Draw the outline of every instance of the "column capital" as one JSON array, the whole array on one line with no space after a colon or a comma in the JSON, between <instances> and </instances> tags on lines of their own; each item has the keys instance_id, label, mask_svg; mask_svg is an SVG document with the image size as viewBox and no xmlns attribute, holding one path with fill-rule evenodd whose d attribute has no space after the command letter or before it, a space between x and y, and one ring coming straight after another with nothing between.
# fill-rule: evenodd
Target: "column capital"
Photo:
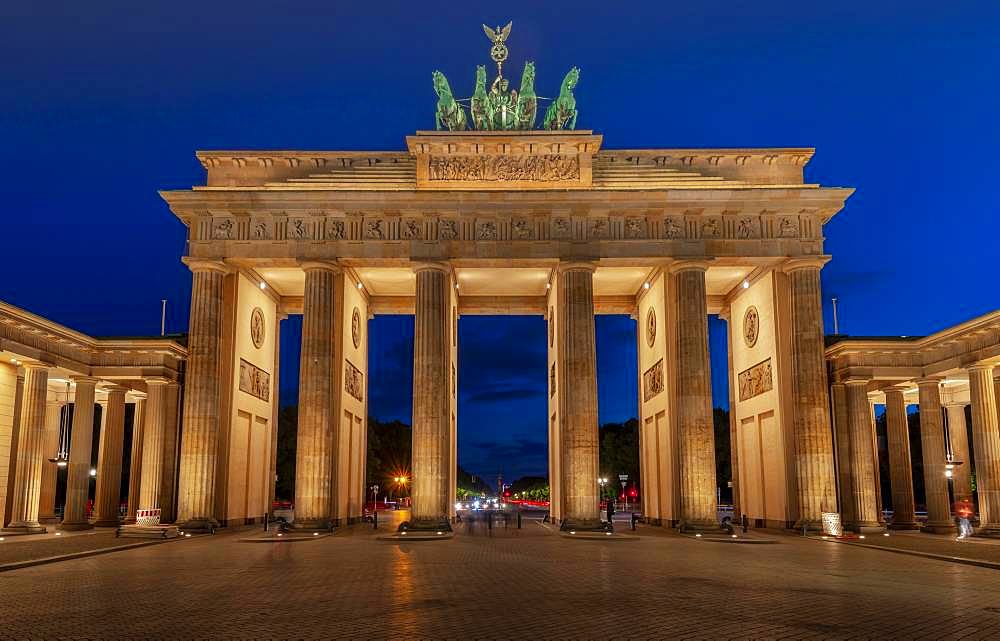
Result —
<instances>
[{"instance_id":1,"label":"column capital","mask_svg":"<svg viewBox=\"0 0 1000 641\"><path fill-rule=\"evenodd\" d=\"M127 393L126 398L128 400L137 401L146 400L147 396L146 392L138 391L130 389Z\"/></svg>"},{"instance_id":2,"label":"column capital","mask_svg":"<svg viewBox=\"0 0 1000 641\"><path fill-rule=\"evenodd\" d=\"M194 258L189 256L181 257L181 262L188 266L191 271L195 273L204 272L216 272L224 275L230 273L230 267L220 260Z\"/></svg>"},{"instance_id":3,"label":"column capital","mask_svg":"<svg viewBox=\"0 0 1000 641\"><path fill-rule=\"evenodd\" d=\"M831 260L831 256L827 255L818 255L820 256L800 257L791 259L779 266L780 270L786 273L789 273L800 270L813 268L818 270L822 268L825 264Z\"/></svg>"},{"instance_id":4,"label":"column capital","mask_svg":"<svg viewBox=\"0 0 1000 641\"><path fill-rule=\"evenodd\" d=\"M341 266L337 262L309 260L300 260L299 265L305 272L314 271L326 271L334 274L338 274L342 272Z\"/></svg>"},{"instance_id":5,"label":"column capital","mask_svg":"<svg viewBox=\"0 0 1000 641\"><path fill-rule=\"evenodd\" d=\"M114 384L104 387L101 391L105 392L109 395L114 394L120 394L123 396L131 390L125 386Z\"/></svg>"},{"instance_id":6,"label":"column capital","mask_svg":"<svg viewBox=\"0 0 1000 641\"><path fill-rule=\"evenodd\" d=\"M557 267L557 273L563 273L571 271L587 271L593 273L596 269L596 265L594 262L582 260L569 260L565 261L560 261Z\"/></svg>"},{"instance_id":7,"label":"column capital","mask_svg":"<svg viewBox=\"0 0 1000 641\"><path fill-rule=\"evenodd\" d=\"M918 388L932 386L939 389L941 383L943 379L940 377L924 377L917 379L914 381Z\"/></svg>"},{"instance_id":8,"label":"column capital","mask_svg":"<svg viewBox=\"0 0 1000 641\"><path fill-rule=\"evenodd\" d=\"M699 271L703 272L707 270L711 263L710 259L697 258L695 259L690 259L676 260L669 263L666 267L667 273L674 274L683 271Z\"/></svg>"},{"instance_id":9,"label":"column capital","mask_svg":"<svg viewBox=\"0 0 1000 641\"><path fill-rule=\"evenodd\" d=\"M81 384L87 385L88 384L96 386L100 381L100 379L95 377L84 375L77 375L70 377L73 382L78 385Z\"/></svg>"},{"instance_id":10,"label":"column capital","mask_svg":"<svg viewBox=\"0 0 1000 641\"><path fill-rule=\"evenodd\" d=\"M20 360L20 366L27 370L46 370L50 369L50 365L40 361L34 360Z\"/></svg>"},{"instance_id":11,"label":"column capital","mask_svg":"<svg viewBox=\"0 0 1000 641\"><path fill-rule=\"evenodd\" d=\"M992 373L995 369L1000 369L989 363L974 363L965 369L969 372L983 372Z\"/></svg>"},{"instance_id":12,"label":"column capital","mask_svg":"<svg viewBox=\"0 0 1000 641\"><path fill-rule=\"evenodd\" d=\"M144 377L143 381L147 386L154 385L166 385L172 382L171 379L165 377L159 376L154 376L150 377Z\"/></svg>"},{"instance_id":13,"label":"column capital","mask_svg":"<svg viewBox=\"0 0 1000 641\"><path fill-rule=\"evenodd\" d=\"M866 387L870 383L869 379L856 377L848 378L841 382L846 386L860 386L862 385Z\"/></svg>"},{"instance_id":14,"label":"column capital","mask_svg":"<svg viewBox=\"0 0 1000 641\"><path fill-rule=\"evenodd\" d=\"M445 262L433 261L413 261L411 265L413 273L419 273L423 271L438 271L450 275L452 271L451 266Z\"/></svg>"}]
</instances>

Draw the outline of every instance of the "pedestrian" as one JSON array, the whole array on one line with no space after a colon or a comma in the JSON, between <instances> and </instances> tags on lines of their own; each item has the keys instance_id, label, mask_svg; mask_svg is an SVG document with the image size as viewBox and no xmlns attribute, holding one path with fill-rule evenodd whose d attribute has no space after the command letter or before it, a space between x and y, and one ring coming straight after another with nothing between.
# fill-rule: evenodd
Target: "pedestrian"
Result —
<instances>
[{"instance_id":1,"label":"pedestrian","mask_svg":"<svg viewBox=\"0 0 1000 641\"><path fill-rule=\"evenodd\" d=\"M614 504L613 500L609 498L607 501L607 520L610 525L613 521L614 509Z\"/></svg>"},{"instance_id":2,"label":"pedestrian","mask_svg":"<svg viewBox=\"0 0 1000 641\"><path fill-rule=\"evenodd\" d=\"M973 530L970 521L974 514L974 507L971 501L967 497L963 497L955 501L953 508L958 520L958 525L959 533L957 538L961 540L972 536Z\"/></svg>"}]
</instances>

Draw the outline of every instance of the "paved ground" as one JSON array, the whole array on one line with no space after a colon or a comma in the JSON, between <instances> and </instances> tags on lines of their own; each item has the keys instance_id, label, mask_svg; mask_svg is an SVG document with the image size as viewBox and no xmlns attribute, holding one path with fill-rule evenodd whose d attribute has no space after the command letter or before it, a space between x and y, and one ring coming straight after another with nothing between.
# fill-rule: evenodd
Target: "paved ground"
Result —
<instances>
[{"instance_id":1,"label":"paved ground","mask_svg":"<svg viewBox=\"0 0 1000 641\"><path fill-rule=\"evenodd\" d=\"M0 565L15 562L46 558L55 556L88 552L111 548L132 546L143 540L134 538L115 538L115 528L100 528L79 532L57 532L51 525L48 533L40 535L22 535L16 536L0 535Z\"/></svg>"},{"instance_id":2,"label":"paved ground","mask_svg":"<svg viewBox=\"0 0 1000 641\"><path fill-rule=\"evenodd\" d=\"M329 538L296 543L264 544L239 543L243 530L8 572L0 575L2 637L177 638L674 638L1000 638L1000 571L786 536L777 545L732 545L688 539L653 529L639 541L571 541L531 521L521 532L494 530L494 537L460 532L453 540L402 544L374 540L370 526L358 526Z\"/></svg>"}]
</instances>

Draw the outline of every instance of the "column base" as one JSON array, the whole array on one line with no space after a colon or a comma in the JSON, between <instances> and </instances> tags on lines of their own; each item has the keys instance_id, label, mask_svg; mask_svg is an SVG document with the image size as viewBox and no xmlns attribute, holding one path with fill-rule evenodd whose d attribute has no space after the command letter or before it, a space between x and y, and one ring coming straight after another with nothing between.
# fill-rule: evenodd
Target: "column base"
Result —
<instances>
[{"instance_id":1,"label":"column base","mask_svg":"<svg viewBox=\"0 0 1000 641\"><path fill-rule=\"evenodd\" d=\"M887 527L891 530L910 531L919 531L921 528L919 524L914 521L912 522L894 522L890 523Z\"/></svg>"},{"instance_id":2,"label":"column base","mask_svg":"<svg viewBox=\"0 0 1000 641\"><path fill-rule=\"evenodd\" d=\"M677 525L678 532L719 532L724 529L718 522L706 519L700 520L690 519L682 520Z\"/></svg>"},{"instance_id":3,"label":"column base","mask_svg":"<svg viewBox=\"0 0 1000 641\"><path fill-rule=\"evenodd\" d=\"M800 519L793 524L792 529L802 532L802 531L809 532L824 532L824 525L821 519Z\"/></svg>"},{"instance_id":4,"label":"column base","mask_svg":"<svg viewBox=\"0 0 1000 641\"><path fill-rule=\"evenodd\" d=\"M179 526L179 529L188 532L202 532L214 534L215 529L219 527L218 521L211 517L197 517L189 519Z\"/></svg>"},{"instance_id":5,"label":"column base","mask_svg":"<svg viewBox=\"0 0 1000 641\"><path fill-rule=\"evenodd\" d=\"M64 521L56 526L58 530L67 531L80 531L93 529L94 525L87 521L68 522Z\"/></svg>"},{"instance_id":6,"label":"column base","mask_svg":"<svg viewBox=\"0 0 1000 641\"><path fill-rule=\"evenodd\" d=\"M848 524L845 528L846 529L857 534L876 534L883 533L887 530L885 524L874 522L863 521Z\"/></svg>"},{"instance_id":7,"label":"column base","mask_svg":"<svg viewBox=\"0 0 1000 641\"><path fill-rule=\"evenodd\" d=\"M399 525L398 531L429 532L452 532L452 527L449 519L446 515L441 517L415 518L410 521L405 521Z\"/></svg>"},{"instance_id":8,"label":"column base","mask_svg":"<svg viewBox=\"0 0 1000 641\"><path fill-rule=\"evenodd\" d=\"M981 537L1000 538L1000 523L986 523L974 529L974 536Z\"/></svg>"},{"instance_id":9,"label":"column base","mask_svg":"<svg viewBox=\"0 0 1000 641\"><path fill-rule=\"evenodd\" d=\"M941 522L934 522L928 521L921 530L924 532L938 534L954 534L958 531L956 525L952 522L947 521Z\"/></svg>"},{"instance_id":10,"label":"column base","mask_svg":"<svg viewBox=\"0 0 1000 641\"><path fill-rule=\"evenodd\" d=\"M47 532L47 528L39 523L35 522L23 523L17 523L15 522L0 530L3 534L14 535L39 534Z\"/></svg>"},{"instance_id":11,"label":"column base","mask_svg":"<svg viewBox=\"0 0 1000 641\"><path fill-rule=\"evenodd\" d=\"M605 522L600 519L583 519L567 517L560 525L560 531L568 531L573 532L577 531L586 532L600 532L611 531L611 524Z\"/></svg>"},{"instance_id":12,"label":"column base","mask_svg":"<svg viewBox=\"0 0 1000 641\"><path fill-rule=\"evenodd\" d=\"M58 524L61 520L60 516L54 515L47 515L43 516L40 516L38 520L40 524Z\"/></svg>"},{"instance_id":13,"label":"column base","mask_svg":"<svg viewBox=\"0 0 1000 641\"><path fill-rule=\"evenodd\" d=\"M113 519L107 518L101 518L93 521L94 527L113 527L117 528L121 525L121 521L117 518Z\"/></svg>"},{"instance_id":14,"label":"column base","mask_svg":"<svg viewBox=\"0 0 1000 641\"><path fill-rule=\"evenodd\" d=\"M328 519L295 519L292 523L290 528L301 531L320 531L329 532L334 528L334 524L332 520L327 518Z\"/></svg>"},{"instance_id":15,"label":"column base","mask_svg":"<svg viewBox=\"0 0 1000 641\"><path fill-rule=\"evenodd\" d=\"M133 525L137 522L135 517L126 517L121 523L121 525Z\"/></svg>"}]
</instances>

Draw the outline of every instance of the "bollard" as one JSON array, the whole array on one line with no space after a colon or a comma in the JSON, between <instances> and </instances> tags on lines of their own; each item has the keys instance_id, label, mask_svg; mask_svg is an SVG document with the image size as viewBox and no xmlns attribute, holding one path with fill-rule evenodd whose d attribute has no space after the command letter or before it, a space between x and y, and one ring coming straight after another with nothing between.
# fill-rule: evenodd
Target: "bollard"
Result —
<instances>
[{"instance_id":1,"label":"bollard","mask_svg":"<svg viewBox=\"0 0 1000 641\"><path fill-rule=\"evenodd\" d=\"M631 515L631 530L634 531L636 530L637 520L638 520L636 512L632 512Z\"/></svg>"},{"instance_id":2,"label":"bollard","mask_svg":"<svg viewBox=\"0 0 1000 641\"><path fill-rule=\"evenodd\" d=\"M376 509L373 513L373 529L377 530L378 526L378 514Z\"/></svg>"},{"instance_id":3,"label":"bollard","mask_svg":"<svg viewBox=\"0 0 1000 641\"><path fill-rule=\"evenodd\" d=\"M520 511L518 511L517 514L517 529L522 529L522 516Z\"/></svg>"}]
</instances>

